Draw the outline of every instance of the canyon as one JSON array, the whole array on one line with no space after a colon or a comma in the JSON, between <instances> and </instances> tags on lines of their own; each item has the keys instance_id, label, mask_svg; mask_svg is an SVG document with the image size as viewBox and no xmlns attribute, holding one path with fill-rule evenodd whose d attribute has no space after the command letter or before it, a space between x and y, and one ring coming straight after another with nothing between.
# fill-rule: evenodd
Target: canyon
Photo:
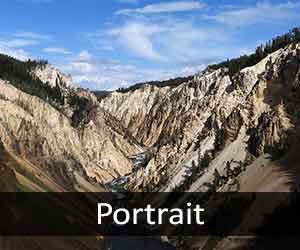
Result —
<instances>
[{"instance_id":1,"label":"canyon","mask_svg":"<svg viewBox=\"0 0 300 250\"><path fill-rule=\"evenodd\" d=\"M36 67L30 74L52 88L57 88L62 98L61 103L41 98L18 88L6 79L0 79L0 186L2 191L69 192L88 192L133 191L165 192L178 191L187 193L215 191L266 192L281 192L298 190L299 186L300 106L300 43L294 43L272 53L255 65L244 68L234 75L230 75L227 68L207 69L176 86L158 86L147 84L126 92L113 91L104 96L98 96L90 91L75 87L70 77L65 75L50 65Z\"/></svg>"}]
</instances>

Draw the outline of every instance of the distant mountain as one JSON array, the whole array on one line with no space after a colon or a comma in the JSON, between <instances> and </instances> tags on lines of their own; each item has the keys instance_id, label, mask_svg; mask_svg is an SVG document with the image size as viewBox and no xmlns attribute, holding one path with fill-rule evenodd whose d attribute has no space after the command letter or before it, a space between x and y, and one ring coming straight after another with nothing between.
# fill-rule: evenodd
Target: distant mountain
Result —
<instances>
[{"instance_id":1,"label":"distant mountain","mask_svg":"<svg viewBox=\"0 0 300 250\"><path fill-rule=\"evenodd\" d=\"M161 87L169 87L174 88L188 81L192 80L194 76L189 76L187 77L180 77L162 81L154 81L139 83L132 85L126 88L120 88L116 90L116 92L125 93L131 92L135 90L137 90L147 85L163 88ZM99 101L100 101L108 96L113 91L104 91L98 90L100 91L93 91L93 92L97 97Z\"/></svg>"},{"instance_id":2,"label":"distant mountain","mask_svg":"<svg viewBox=\"0 0 300 250\"><path fill-rule=\"evenodd\" d=\"M153 81L141 83L135 84L127 88L121 88L117 90L117 92L126 93L140 88L145 85L150 85L158 87L176 87L180 85L185 82L189 81L193 79L193 76L189 76L187 77L180 77L162 81Z\"/></svg>"}]
</instances>

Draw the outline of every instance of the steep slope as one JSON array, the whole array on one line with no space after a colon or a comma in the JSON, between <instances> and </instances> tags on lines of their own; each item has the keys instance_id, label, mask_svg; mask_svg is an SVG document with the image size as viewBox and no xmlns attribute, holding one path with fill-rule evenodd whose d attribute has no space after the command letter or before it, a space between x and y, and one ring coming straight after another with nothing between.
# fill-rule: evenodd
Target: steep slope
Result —
<instances>
[{"instance_id":1,"label":"steep slope","mask_svg":"<svg viewBox=\"0 0 300 250\"><path fill-rule=\"evenodd\" d=\"M144 130L146 116L149 114L153 106L157 103L159 103L163 100L170 89L169 87L161 88L154 86L149 85L145 85L144 87L128 93L112 92L108 97L104 99L100 102L100 106L104 108L108 112L114 115L131 133L134 136L139 140L141 135L140 136L139 132ZM141 139L140 143L144 143Z\"/></svg>"},{"instance_id":2,"label":"steep slope","mask_svg":"<svg viewBox=\"0 0 300 250\"><path fill-rule=\"evenodd\" d=\"M81 90L73 89L68 89L68 85L63 85L72 95L65 98L72 98L76 97L76 100L84 100L85 106L79 107L74 104L54 107L40 98L25 93L13 86L7 81L0 80L0 137L4 144L13 152L21 156L39 168L46 174L68 190L77 190L77 182L96 183L104 183L108 181L131 172L132 167L132 163L128 156L136 154L140 151L140 146L132 140L126 134L126 130L113 118L97 105L96 97L89 93ZM74 122L75 117L77 122L75 127Z\"/></svg>"},{"instance_id":3,"label":"steep slope","mask_svg":"<svg viewBox=\"0 0 300 250\"><path fill-rule=\"evenodd\" d=\"M70 75L66 75L61 72L50 64L45 64L47 65L36 67L32 72L32 74L39 78L40 80L46 84L47 82L50 86L54 87L58 84L61 87L69 88L72 87L72 78Z\"/></svg>"},{"instance_id":4,"label":"steep slope","mask_svg":"<svg viewBox=\"0 0 300 250\"><path fill-rule=\"evenodd\" d=\"M95 95L84 90L72 87L71 79L47 64L37 67L31 71L32 76L38 78L46 86L50 85L64 99L60 104L33 96L11 85L9 81L0 80L0 135L4 144L14 152L40 168L61 185L72 190L79 179L94 183L104 183L123 177L130 178L128 188L132 190L140 189L169 191L178 188L182 190L207 188L207 183L213 184L216 172L221 175L225 173L229 163L234 168L240 168L241 163L247 165L264 153L274 155L284 151L291 144L290 139L297 123L297 90L299 83L299 46L291 45L273 53L254 66L244 69L231 77L226 68L205 71L195 75L193 79L176 87L158 87L151 85L146 85L125 93L113 92L102 98L99 103Z\"/></svg>"},{"instance_id":5,"label":"steep slope","mask_svg":"<svg viewBox=\"0 0 300 250\"><path fill-rule=\"evenodd\" d=\"M47 174L42 171L20 156L8 150L0 140L0 188L1 192L62 192L67 191L63 187L58 185L55 180L48 177ZM0 250L16 250L22 249L26 250L37 249L80 249L84 250L89 249L103 249L104 242L92 237L89 238L85 237L80 237L64 238L60 237L56 238L52 237L6 237L0 236ZM91 188L85 190L91 192L96 191L101 192L100 188L94 187L90 184ZM82 186L82 190L86 187Z\"/></svg>"},{"instance_id":6,"label":"steep slope","mask_svg":"<svg viewBox=\"0 0 300 250\"><path fill-rule=\"evenodd\" d=\"M276 165L271 161L280 158L287 152L297 145L299 141L298 130L299 118L297 114L299 112L297 83L299 80L299 44L296 46L290 46L285 49L282 49L272 54L256 65L241 71L242 75L254 76L251 81L253 87L251 92L246 96L245 100L235 107L232 112L216 131L222 136L218 140L217 155L210 165L208 173L206 173L193 184L191 190L198 190L204 182L210 182L216 177L212 174L217 170L222 175L226 175L227 162L232 163L231 168L238 167L236 162L241 162L243 166L255 171L254 169L265 165L268 172L268 166ZM259 157L265 154L269 154L272 159L263 163ZM268 191L285 190L286 187L274 185L275 186ZM281 171L289 172L289 165L285 165L281 163ZM253 191L261 190L258 184L254 190L247 188L244 190ZM290 183L289 189L293 189L296 184ZM249 176L248 184L256 178L254 175L252 180ZM238 82L241 87L246 83L244 81ZM273 185L275 181L277 177L273 179ZM234 124L236 128L233 131ZM246 166L252 162L252 165ZM243 175L247 176L247 172ZM240 88L239 86L234 89Z\"/></svg>"},{"instance_id":7,"label":"steep slope","mask_svg":"<svg viewBox=\"0 0 300 250\"><path fill-rule=\"evenodd\" d=\"M17 155L13 152L7 149L4 144L0 142L1 146L0 153L0 171L1 169L0 180L1 192L58 192L62 192L66 191L63 187L58 184L44 172L29 162L21 156Z\"/></svg>"},{"instance_id":8,"label":"steep slope","mask_svg":"<svg viewBox=\"0 0 300 250\"><path fill-rule=\"evenodd\" d=\"M126 94L114 93L101 100L101 106L128 127L140 143L146 145L145 165L130 176L127 188L131 190L182 191L215 191L268 192L285 192L299 190L300 169L299 158L300 135L299 131L300 107L300 44L292 44L269 55L256 65L246 68L231 76L226 68L201 73L195 76L193 80L185 83L173 89L166 88L160 89L153 88L151 92L147 92L147 86ZM237 238L211 239L204 237L192 237L184 240L191 249L220 249L248 249L250 239ZM257 226L256 222L251 220L251 208L241 225L250 225ZM191 194L187 193L182 196L182 201ZM270 209L277 207L275 203L270 205ZM141 109L143 115L137 116ZM155 102L147 102L155 98Z\"/></svg>"},{"instance_id":9,"label":"steep slope","mask_svg":"<svg viewBox=\"0 0 300 250\"><path fill-rule=\"evenodd\" d=\"M185 83L173 89L165 88L158 89L147 86L126 94L114 93L101 100L101 106L122 122L136 137L139 142L147 146L152 155L145 169L141 169L133 175L129 187L133 189L146 188L169 191L181 185L181 190L204 190L216 184L215 178L216 174L225 175L228 168L239 169L239 175L243 169L261 155L268 152L273 157L278 157L286 151L293 142L290 141L295 133L298 119L299 53L299 45L294 44L271 54L256 65L242 70L231 77L226 69L219 69L215 71L206 71L195 76L193 80Z\"/></svg>"}]
</instances>

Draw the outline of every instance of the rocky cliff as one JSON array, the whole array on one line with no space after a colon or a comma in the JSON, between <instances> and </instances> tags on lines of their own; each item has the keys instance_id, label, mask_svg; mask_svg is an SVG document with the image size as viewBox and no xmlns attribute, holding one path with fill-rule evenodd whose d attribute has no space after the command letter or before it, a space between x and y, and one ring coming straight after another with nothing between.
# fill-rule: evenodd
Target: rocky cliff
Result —
<instances>
[{"instance_id":1,"label":"rocky cliff","mask_svg":"<svg viewBox=\"0 0 300 250\"><path fill-rule=\"evenodd\" d=\"M146 85L141 88L128 93L112 93L101 101L100 106L119 120L146 150L152 154L145 167L133 174L129 187L134 189L143 187L148 189L169 191L180 187L184 190L206 190L208 186L202 184L213 183L215 171L225 175L227 163L231 163L234 169L234 162L240 162L247 166L263 155L271 154L273 158L279 158L299 139L295 136L299 122L298 114L299 110L298 100L300 44L289 46L272 53L256 65L244 69L231 77L226 68L202 72L196 75L194 79L175 88L166 87L162 88ZM188 178L190 183L186 183L185 179L195 173L194 178ZM203 160L209 160L209 164L203 164Z\"/></svg>"},{"instance_id":2,"label":"rocky cliff","mask_svg":"<svg viewBox=\"0 0 300 250\"><path fill-rule=\"evenodd\" d=\"M300 136L299 131L300 113L300 44L292 44L269 55L257 64L243 69L231 76L226 68L215 70L208 70L195 75L194 79L184 83L175 88L164 87L160 88L147 85L128 93L123 94L115 92L101 100L100 106L119 120L144 148L143 163L132 174L127 177L125 187L130 190L167 191L205 191L278 192L286 192L299 190L300 166L299 149ZM212 238L213 245L209 249L249 249L249 240L225 238L216 241ZM212 241L207 237L192 237L184 240L189 249L201 249ZM243 220L241 225L251 223L251 214ZM184 196L189 197L188 192Z\"/></svg>"},{"instance_id":3,"label":"rocky cliff","mask_svg":"<svg viewBox=\"0 0 300 250\"><path fill-rule=\"evenodd\" d=\"M85 183L99 183L103 184L108 181L132 172L132 163L127 157L140 152L140 146L132 139L126 135L126 131L120 123L98 105L95 97L90 93L80 90L68 89L68 85L63 85L71 94L65 98L70 99L76 97L76 100L81 100L85 105L79 110L75 104L69 104L56 107L37 97L25 93L16 88L6 81L0 80L0 137L5 146L11 151L23 157L36 166L44 173L68 190L85 189ZM74 118L81 120L74 126Z\"/></svg>"},{"instance_id":4,"label":"rocky cliff","mask_svg":"<svg viewBox=\"0 0 300 250\"><path fill-rule=\"evenodd\" d=\"M269 55L256 65L244 69L234 75L230 75L227 69L207 70L195 75L193 79L174 87L160 87L147 84L126 93L112 92L99 100L90 92L73 87L71 79L49 65L38 67L30 73L41 80L45 85L49 85L61 94L63 101L59 103L37 97L20 90L8 81L0 80L0 137L7 149L27 160L68 190L81 189L82 183L106 184L112 181L125 184L127 189L132 190L170 191L175 190L207 190L207 188L220 188L229 182L237 183L231 179L221 185L215 181L216 172L220 175L226 175L228 167L242 169L235 179L247 173L247 167L268 153L274 161L282 157L298 140L300 71L299 70L299 44L294 44Z\"/></svg>"}]
</instances>

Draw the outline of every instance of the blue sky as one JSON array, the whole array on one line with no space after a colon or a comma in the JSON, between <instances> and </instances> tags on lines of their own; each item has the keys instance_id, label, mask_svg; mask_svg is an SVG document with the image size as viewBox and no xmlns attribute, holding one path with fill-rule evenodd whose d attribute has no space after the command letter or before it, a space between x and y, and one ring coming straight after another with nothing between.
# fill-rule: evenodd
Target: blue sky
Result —
<instances>
[{"instance_id":1,"label":"blue sky","mask_svg":"<svg viewBox=\"0 0 300 250\"><path fill-rule=\"evenodd\" d=\"M202 69L208 64L220 61L246 53L252 52L257 45L296 26L300 26L300 0L281 0L263 1L243 0L239 1L229 0L1 0L0 5L1 12L0 19L0 53L9 54L23 60L30 58L38 58L47 59L51 63L65 72L72 74L73 78L77 85L91 89L113 89L144 81L165 79L178 76L190 75Z\"/></svg>"}]
</instances>

